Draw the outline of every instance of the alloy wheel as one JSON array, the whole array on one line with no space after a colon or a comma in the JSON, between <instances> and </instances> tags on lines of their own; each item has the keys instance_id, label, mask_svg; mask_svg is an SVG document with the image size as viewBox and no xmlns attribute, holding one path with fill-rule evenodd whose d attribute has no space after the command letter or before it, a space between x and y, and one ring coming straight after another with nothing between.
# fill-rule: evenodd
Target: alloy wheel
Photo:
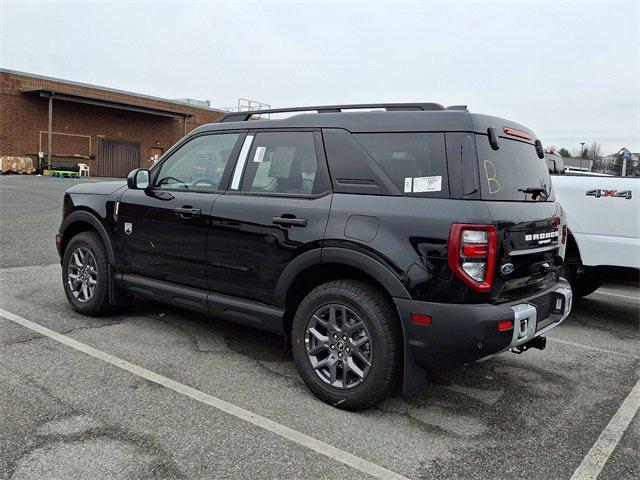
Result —
<instances>
[{"instance_id":1,"label":"alloy wheel","mask_svg":"<svg viewBox=\"0 0 640 480\"><path fill-rule=\"evenodd\" d=\"M94 294L97 286L98 278L97 264L94 255L88 247L79 246L70 254L67 272L67 283L72 294L79 302L84 303L90 301Z\"/></svg>"},{"instance_id":2,"label":"alloy wheel","mask_svg":"<svg viewBox=\"0 0 640 480\"><path fill-rule=\"evenodd\" d=\"M370 371L372 354L370 335L366 325L355 311L345 305L339 304L330 304L321 307L312 315L307 324L305 335L305 347L308 358L316 374L326 383L336 388L345 389L350 389L362 383Z\"/></svg>"}]
</instances>

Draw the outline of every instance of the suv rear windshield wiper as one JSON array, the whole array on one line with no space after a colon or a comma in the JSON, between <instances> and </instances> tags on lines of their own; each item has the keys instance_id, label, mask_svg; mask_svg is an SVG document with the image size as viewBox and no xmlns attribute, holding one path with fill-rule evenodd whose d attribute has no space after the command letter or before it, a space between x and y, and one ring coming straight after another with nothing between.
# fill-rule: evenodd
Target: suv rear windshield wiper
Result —
<instances>
[{"instance_id":1,"label":"suv rear windshield wiper","mask_svg":"<svg viewBox=\"0 0 640 480\"><path fill-rule=\"evenodd\" d=\"M545 200L549 197L549 193L546 188L547 187L522 187L517 189L519 190L517 191L527 194L532 194L533 201L534 199L535 201L538 196L543 196L544 201Z\"/></svg>"}]
</instances>

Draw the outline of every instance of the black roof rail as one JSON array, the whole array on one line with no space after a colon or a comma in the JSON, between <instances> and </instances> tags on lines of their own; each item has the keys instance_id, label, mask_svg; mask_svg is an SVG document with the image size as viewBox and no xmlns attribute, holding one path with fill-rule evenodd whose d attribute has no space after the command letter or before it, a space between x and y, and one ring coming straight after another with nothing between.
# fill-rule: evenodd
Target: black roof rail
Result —
<instances>
[{"instance_id":1,"label":"black roof rail","mask_svg":"<svg viewBox=\"0 0 640 480\"><path fill-rule=\"evenodd\" d=\"M383 109L387 111L437 111L446 110L443 105L435 103L390 103L388 104L362 104L340 105L316 106L281 108L262 110L257 110L238 112L230 112L218 118L215 123L225 122L244 121L248 120L255 115L263 115L275 113L304 112L331 113L339 113L345 110L372 109L374 108Z\"/></svg>"}]
</instances>

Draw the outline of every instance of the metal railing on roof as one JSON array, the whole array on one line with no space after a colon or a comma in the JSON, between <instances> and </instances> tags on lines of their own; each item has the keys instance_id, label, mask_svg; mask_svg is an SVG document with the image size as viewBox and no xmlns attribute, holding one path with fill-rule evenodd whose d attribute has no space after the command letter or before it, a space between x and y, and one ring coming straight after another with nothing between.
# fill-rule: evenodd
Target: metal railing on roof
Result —
<instances>
[{"instance_id":1,"label":"metal railing on roof","mask_svg":"<svg viewBox=\"0 0 640 480\"><path fill-rule=\"evenodd\" d=\"M442 105L437 103L377 103L375 104L360 104L338 105L295 107L268 109L248 110L236 112L231 112L218 118L216 122L224 122L247 121L256 116L262 117L278 113L312 112L321 113L340 113L346 111L356 110L375 109L390 111L433 111L456 110L466 110L466 106L460 105L453 106L446 108Z\"/></svg>"},{"instance_id":2,"label":"metal railing on roof","mask_svg":"<svg viewBox=\"0 0 640 480\"><path fill-rule=\"evenodd\" d=\"M236 112L263 111L271 109L272 106L269 104L257 101L247 99L243 98L238 98L237 106L225 108L226 111L231 112Z\"/></svg>"}]
</instances>

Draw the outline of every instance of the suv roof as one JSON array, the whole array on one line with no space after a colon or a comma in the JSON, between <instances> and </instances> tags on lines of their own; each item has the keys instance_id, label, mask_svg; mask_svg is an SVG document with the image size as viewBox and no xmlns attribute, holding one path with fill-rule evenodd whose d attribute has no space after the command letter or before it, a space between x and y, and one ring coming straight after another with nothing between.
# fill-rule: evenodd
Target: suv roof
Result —
<instances>
[{"instance_id":1,"label":"suv roof","mask_svg":"<svg viewBox=\"0 0 640 480\"><path fill-rule=\"evenodd\" d=\"M399 132L420 131L445 132L449 131L487 133L487 129L491 127L495 128L499 136L503 136L503 127L510 127L527 133L531 138L530 143L534 143L537 138L533 131L518 123L498 117L471 113L462 105L453 106L446 108L436 103L419 103L405 104L377 104L314 106L240 112L233 112L220 117L217 122L200 126L191 133L211 131L247 129L312 128L340 128L355 132L384 132L395 131ZM250 120L252 116L288 112L304 112L284 119L271 119ZM344 110L356 110L378 108L387 111L341 111Z\"/></svg>"}]
</instances>

